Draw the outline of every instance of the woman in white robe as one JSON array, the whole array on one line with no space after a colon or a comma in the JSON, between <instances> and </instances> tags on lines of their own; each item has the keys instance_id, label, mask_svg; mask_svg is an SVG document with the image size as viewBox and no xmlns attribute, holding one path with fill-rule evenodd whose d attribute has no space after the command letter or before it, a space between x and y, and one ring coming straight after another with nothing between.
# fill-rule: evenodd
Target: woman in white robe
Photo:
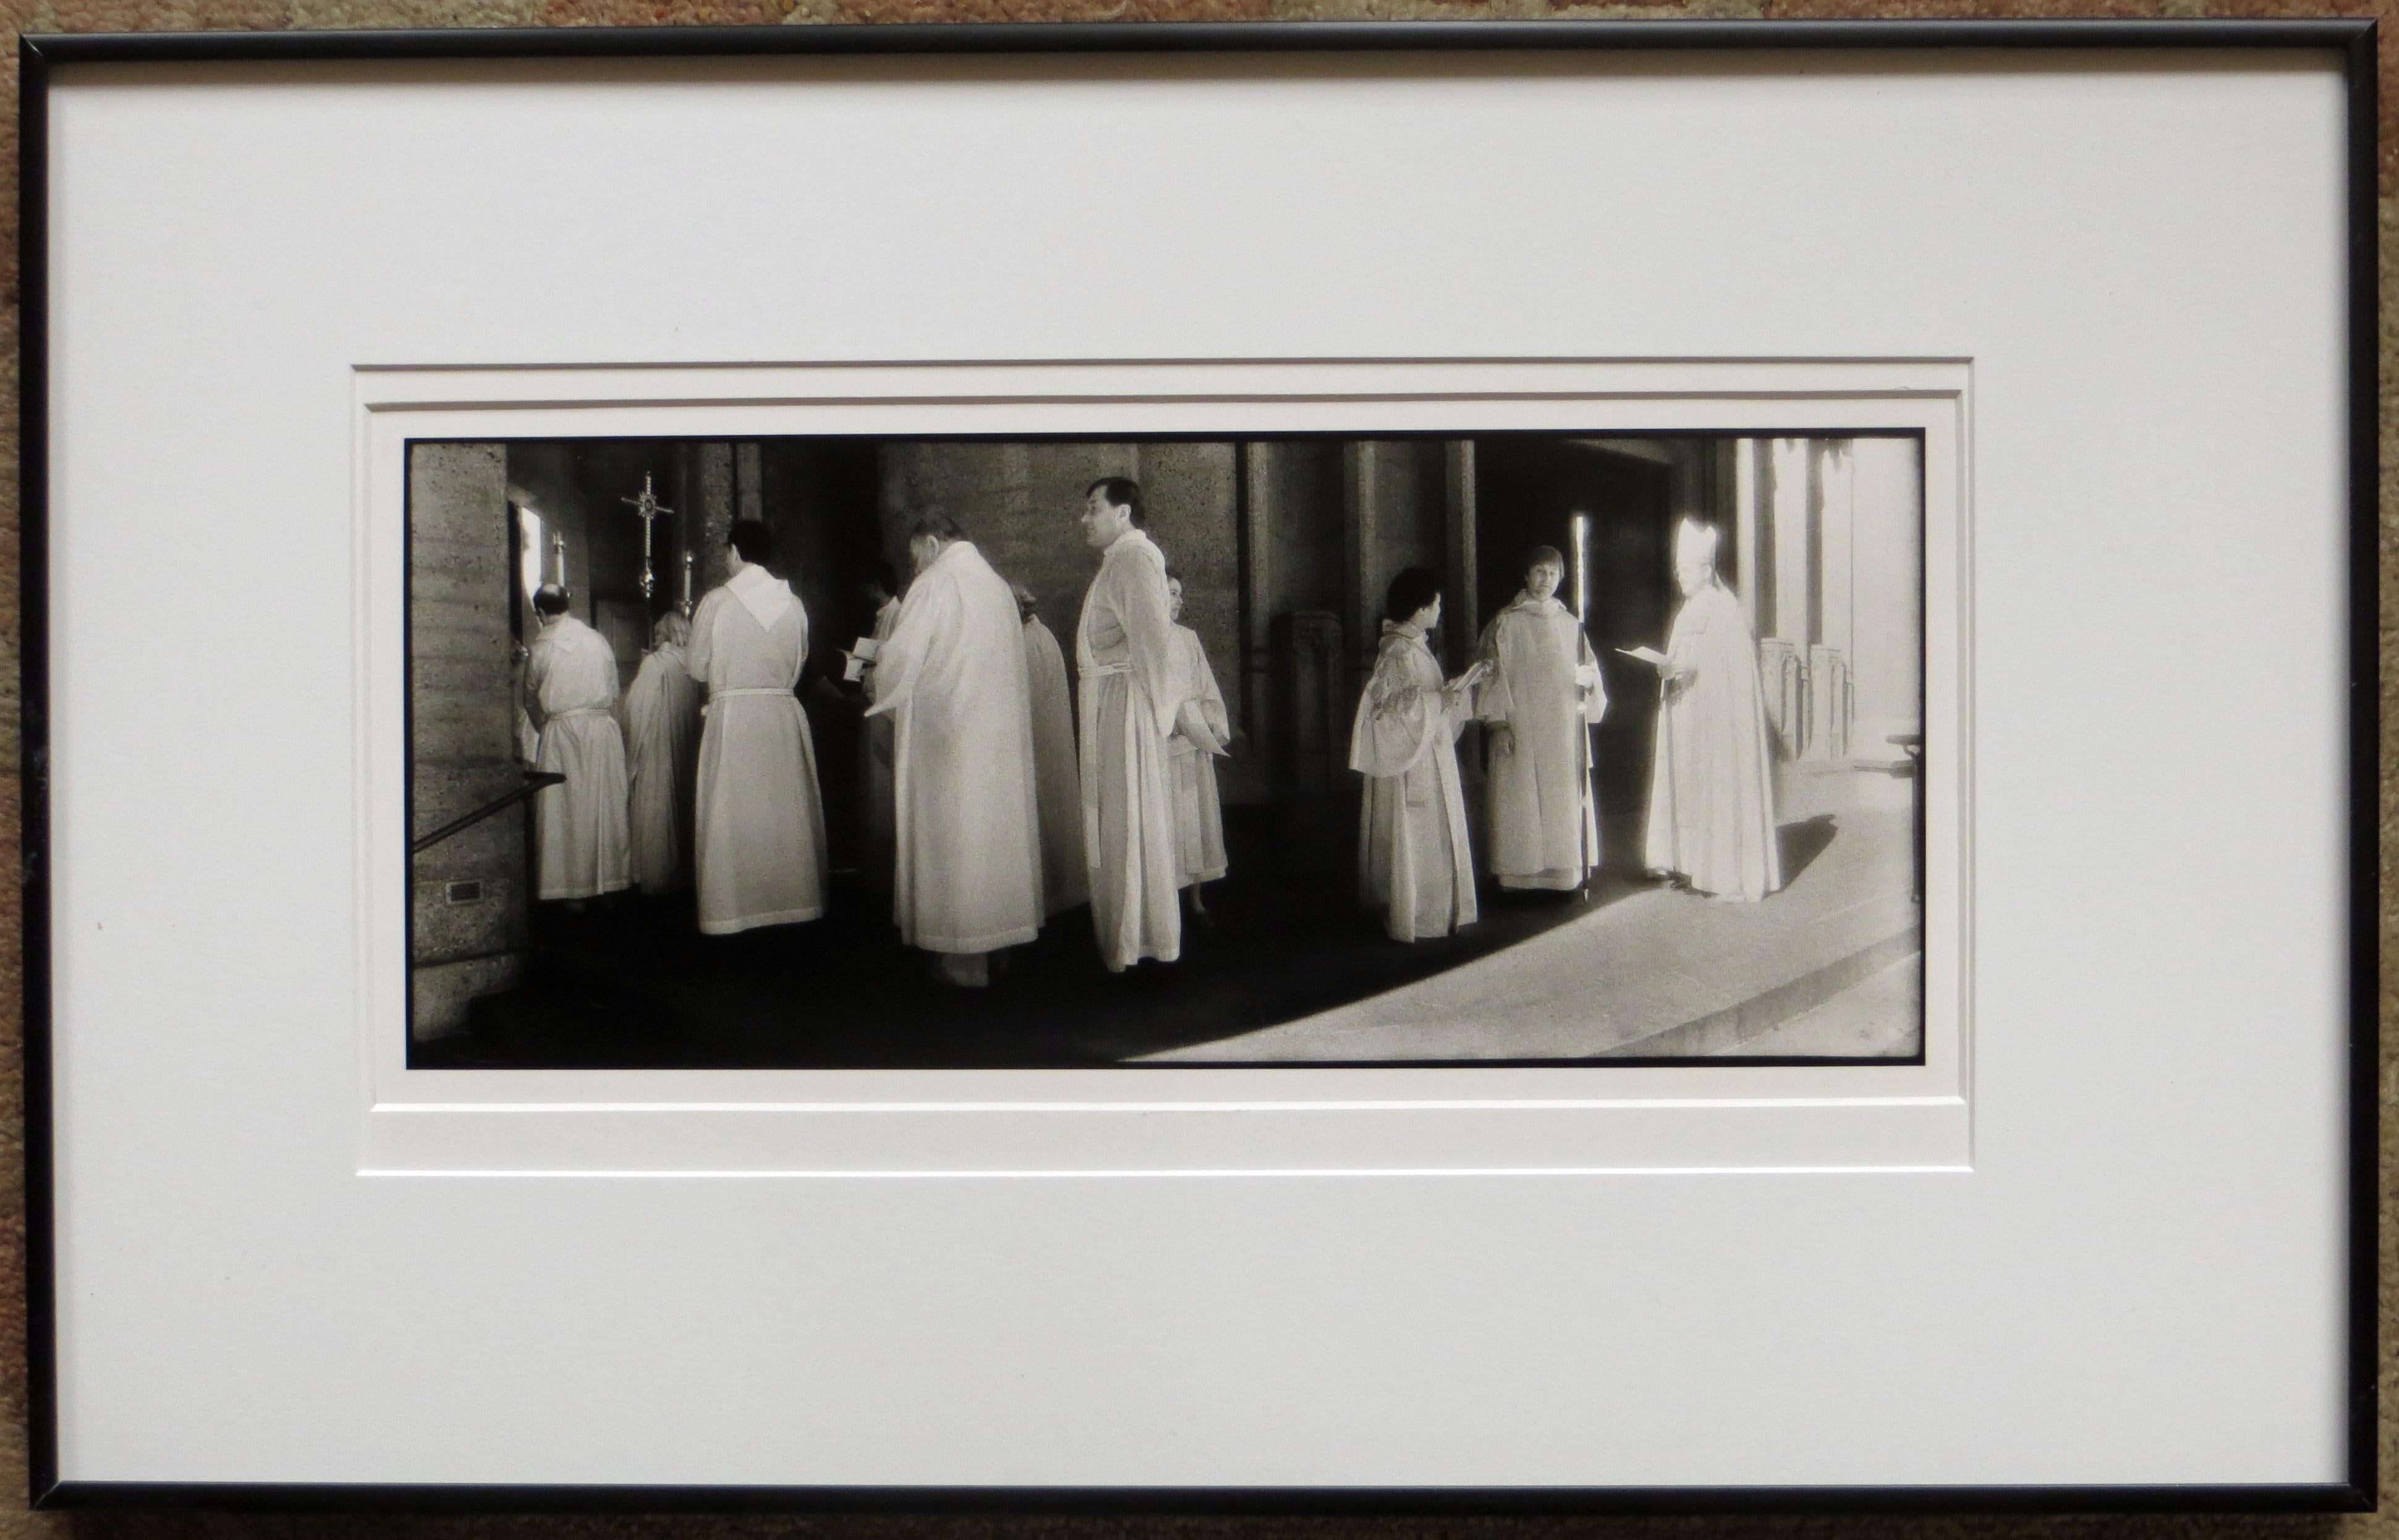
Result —
<instances>
[{"instance_id":1,"label":"woman in white robe","mask_svg":"<svg viewBox=\"0 0 2399 1540\"><path fill-rule=\"evenodd\" d=\"M1757 901L1782 886L1773 788L1774 761L1767 726L1756 646L1737 597L1723 586L1714 571L1717 537L1713 527L1687 520L1677 529L1675 574L1686 599L1670 629L1656 735L1647 833L1647 865L1650 870L1680 878L1694 891L1726 901Z\"/></svg>"},{"instance_id":2,"label":"woman in white robe","mask_svg":"<svg viewBox=\"0 0 2399 1540\"><path fill-rule=\"evenodd\" d=\"M1007 584L946 517L919 519L910 540L918 569L873 670L871 716L893 717L896 830L894 914L904 944L940 954L942 977L968 986L988 983L988 953L1033 940L1043 919L1033 732L1018 607Z\"/></svg>"},{"instance_id":3,"label":"woman in white robe","mask_svg":"<svg viewBox=\"0 0 2399 1540\"><path fill-rule=\"evenodd\" d=\"M1476 694L1476 714L1489 732L1487 866L1504 888L1566 891L1580 888L1600 859L1600 832L1593 784L1589 728L1605 715L1606 699L1594 655L1577 615L1554 596L1564 574L1564 560L1554 548L1538 546L1528 556L1525 588L1485 628L1477 655L1491 666Z\"/></svg>"},{"instance_id":4,"label":"woman in white robe","mask_svg":"<svg viewBox=\"0 0 2399 1540\"><path fill-rule=\"evenodd\" d=\"M1439 580L1426 568L1408 568L1390 583L1380 650L1355 719L1349 767L1367 777L1361 814L1359 867L1362 902L1383 912L1386 932L1401 942L1445 935L1478 919L1471 848L1454 743L1471 716L1471 691L1487 669L1480 661L1465 674L1446 682L1426 639L1442 611Z\"/></svg>"},{"instance_id":5,"label":"woman in white robe","mask_svg":"<svg viewBox=\"0 0 2399 1540\"><path fill-rule=\"evenodd\" d=\"M632 872L636 885L645 894L663 895L687 888L698 750L701 724L699 686L690 674L684 656L690 625L680 614L669 612L654 626L654 646L645 654L625 698L624 709L630 762L630 834Z\"/></svg>"},{"instance_id":6,"label":"woman in white robe","mask_svg":"<svg viewBox=\"0 0 2399 1540\"><path fill-rule=\"evenodd\" d=\"M825 833L813 737L794 689L807 651L807 616L796 595L761 563L772 558L772 537L760 520L739 520L726 551L729 580L705 596L695 613L686 667L709 690L697 780L695 857L699 929L710 936L816 919L824 912Z\"/></svg>"},{"instance_id":7,"label":"woman in white robe","mask_svg":"<svg viewBox=\"0 0 2399 1540\"><path fill-rule=\"evenodd\" d=\"M1228 711L1196 629L1176 623L1172 630L1191 688L1196 719L1181 721L1168 744L1175 813L1178 885L1187 893L1195 916L1207 917L1200 885L1223 877L1227 871L1219 791L1213 760L1227 753L1230 733ZM1184 585L1179 575L1169 570L1170 616L1179 622L1184 608Z\"/></svg>"},{"instance_id":8,"label":"woman in white robe","mask_svg":"<svg viewBox=\"0 0 2399 1540\"><path fill-rule=\"evenodd\" d=\"M566 779L535 794L536 895L543 900L583 900L630 886L627 805L627 771L622 734L612 709L617 699L617 666L613 647L595 629L566 613L567 596L560 588L546 586L535 595L542 630L531 645L526 669L526 693L540 720L535 769L562 774Z\"/></svg>"},{"instance_id":9,"label":"woman in white robe","mask_svg":"<svg viewBox=\"0 0 2399 1540\"><path fill-rule=\"evenodd\" d=\"M1050 916L1090 901L1089 880L1083 840L1080 773L1076 743L1072 695L1060 643L1037 615L1035 596L1022 584L1011 586L1020 611L1034 741L1036 784L1045 908Z\"/></svg>"}]
</instances>

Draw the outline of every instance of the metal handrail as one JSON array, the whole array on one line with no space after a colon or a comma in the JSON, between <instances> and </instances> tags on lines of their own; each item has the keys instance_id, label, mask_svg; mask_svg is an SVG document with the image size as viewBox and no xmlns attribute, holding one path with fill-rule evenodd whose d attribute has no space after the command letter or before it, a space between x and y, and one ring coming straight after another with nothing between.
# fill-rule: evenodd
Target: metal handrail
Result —
<instances>
[{"instance_id":1,"label":"metal handrail","mask_svg":"<svg viewBox=\"0 0 2399 1540\"><path fill-rule=\"evenodd\" d=\"M413 841L410 848L413 857L510 806L526 800L549 786L563 784L567 777L556 772L527 771L522 783L501 797Z\"/></svg>"}]
</instances>

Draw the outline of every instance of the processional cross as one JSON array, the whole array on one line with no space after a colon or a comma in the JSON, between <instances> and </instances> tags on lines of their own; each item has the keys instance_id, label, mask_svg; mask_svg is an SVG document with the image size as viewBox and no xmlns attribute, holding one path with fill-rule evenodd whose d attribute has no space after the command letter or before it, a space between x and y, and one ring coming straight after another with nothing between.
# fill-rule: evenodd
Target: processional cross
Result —
<instances>
[{"instance_id":1,"label":"processional cross","mask_svg":"<svg viewBox=\"0 0 2399 1540\"><path fill-rule=\"evenodd\" d=\"M654 524L658 518L671 515L675 511L659 504L655 495L652 476L645 474L644 489L639 496L619 499L633 509L644 524L644 558L639 588L645 601L653 596L656 585L652 556Z\"/></svg>"}]
</instances>

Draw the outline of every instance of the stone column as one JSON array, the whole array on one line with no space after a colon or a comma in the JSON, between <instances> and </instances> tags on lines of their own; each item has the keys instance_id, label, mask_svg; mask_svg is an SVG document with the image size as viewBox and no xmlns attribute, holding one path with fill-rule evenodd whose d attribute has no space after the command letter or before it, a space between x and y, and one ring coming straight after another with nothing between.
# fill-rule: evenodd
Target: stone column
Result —
<instances>
[{"instance_id":1,"label":"stone column","mask_svg":"<svg viewBox=\"0 0 2399 1540\"><path fill-rule=\"evenodd\" d=\"M1344 543L1344 597L1353 670L1359 680L1370 673L1380 636L1380 595L1377 575L1378 537L1376 493L1377 445L1362 439L1344 446L1341 490L1345 512Z\"/></svg>"},{"instance_id":2,"label":"stone column","mask_svg":"<svg viewBox=\"0 0 2399 1540\"><path fill-rule=\"evenodd\" d=\"M1253 741L1274 752L1276 735L1264 731L1267 723L1276 720L1272 666L1273 533L1278 517L1285 517L1276 506L1274 471L1285 446L1270 442L1249 442L1240 446L1242 541L1240 586L1244 715L1242 726ZM1270 766L1269 775L1278 778L1284 766Z\"/></svg>"},{"instance_id":3,"label":"stone column","mask_svg":"<svg viewBox=\"0 0 2399 1540\"><path fill-rule=\"evenodd\" d=\"M1471 439L1447 441L1443 446L1447 574L1444 633L1448 641L1448 667L1454 671L1464 669L1480 636L1475 444Z\"/></svg>"},{"instance_id":4,"label":"stone column","mask_svg":"<svg viewBox=\"0 0 2399 1540\"><path fill-rule=\"evenodd\" d=\"M697 509L693 526L699 539L696 563L695 596L701 595L726 580L724 553L735 518L734 481L734 446L722 441L697 445L693 494L686 506Z\"/></svg>"},{"instance_id":5,"label":"stone column","mask_svg":"<svg viewBox=\"0 0 2399 1540\"><path fill-rule=\"evenodd\" d=\"M761 446L755 440L734 445L733 480L736 491L736 517L745 520L764 520L763 485L763 459Z\"/></svg>"},{"instance_id":6,"label":"stone column","mask_svg":"<svg viewBox=\"0 0 2399 1540\"><path fill-rule=\"evenodd\" d=\"M1772 634L1803 647L1814 640L1815 616L1810 601L1814 567L1810 499L1812 441L1802 439L1775 439L1770 444L1772 534L1774 553Z\"/></svg>"},{"instance_id":7,"label":"stone column","mask_svg":"<svg viewBox=\"0 0 2399 1540\"><path fill-rule=\"evenodd\" d=\"M1763 576L1770 569L1764 558L1763 539L1770 532L1762 505L1759 471L1759 439L1742 439L1734 440L1732 448L1736 586L1753 637L1765 635L1762 612L1767 601Z\"/></svg>"}]
</instances>

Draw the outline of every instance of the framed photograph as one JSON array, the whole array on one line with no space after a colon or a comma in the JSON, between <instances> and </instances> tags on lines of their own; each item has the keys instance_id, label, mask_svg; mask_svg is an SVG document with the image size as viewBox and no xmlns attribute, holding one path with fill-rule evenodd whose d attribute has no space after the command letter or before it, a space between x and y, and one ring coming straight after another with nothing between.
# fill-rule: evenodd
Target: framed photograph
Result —
<instances>
[{"instance_id":1,"label":"framed photograph","mask_svg":"<svg viewBox=\"0 0 2399 1540\"><path fill-rule=\"evenodd\" d=\"M36 1502L377 1505L2359 1508L2374 1501L2377 879L2375 94L2370 22L1161 25L30 37L22 47L28 1099Z\"/></svg>"}]
</instances>

